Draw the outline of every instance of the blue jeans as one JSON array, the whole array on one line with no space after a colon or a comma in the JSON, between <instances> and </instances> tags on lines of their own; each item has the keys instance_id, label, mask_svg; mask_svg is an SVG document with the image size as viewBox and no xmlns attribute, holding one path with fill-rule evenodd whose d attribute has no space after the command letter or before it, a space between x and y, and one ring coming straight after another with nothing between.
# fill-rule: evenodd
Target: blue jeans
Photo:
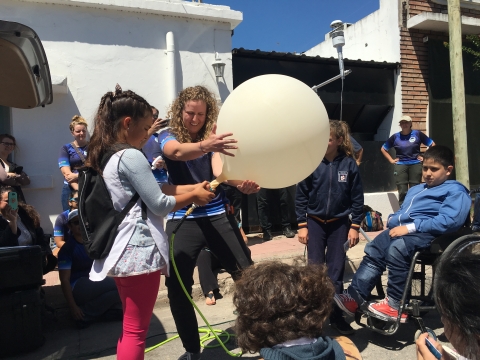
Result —
<instances>
[{"instance_id":1,"label":"blue jeans","mask_svg":"<svg viewBox=\"0 0 480 360\"><path fill-rule=\"evenodd\" d=\"M369 297L371 292L384 271L388 269L387 293L390 306L397 308L402 297L409 269L413 256L416 251L427 248L436 236L426 233L420 233L410 234L399 237L391 238L389 235L390 228L380 234L371 242L366 245L365 250L365 255L358 269L353 278L348 291L359 304L363 303Z\"/></svg>"},{"instance_id":2,"label":"blue jeans","mask_svg":"<svg viewBox=\"0 0 480 360\"><path fill-rule=\"evenodd\" d=\"M62 207L63 211L69 210L69 205L68 203L70 198L70 194L72 191L72 190L68 184L63 184L63 186L61 196Z\"/></svg>"}]
</instances>

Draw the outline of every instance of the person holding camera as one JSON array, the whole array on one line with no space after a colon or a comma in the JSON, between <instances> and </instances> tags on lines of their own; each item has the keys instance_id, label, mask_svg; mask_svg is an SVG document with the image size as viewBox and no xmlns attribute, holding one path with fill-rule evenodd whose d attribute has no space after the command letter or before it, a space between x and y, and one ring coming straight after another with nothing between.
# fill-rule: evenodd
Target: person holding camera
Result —
<instances>
[{"instance_id":1,"label":"person holding camera","mask_svg":"<svg viewBox=\"0 0 480 360\"><path fill-rule=\"evenodd\" d=\"M44 232L40 225L40 216L34 207L17 200L17 195L13 188L8 186L0 186L0 247L29 246L36 245L40 246L44 255L43 260L43 275L54 269L57 263L57 259L53 256L50 248L48 239L44 234Z\"/></svg>"},{"instance_id":2,"label":"person holding camera","mask_svg":"<svg viewBox=\"0 0 480 360\"><path fill-rule=\"evenodd\" d=\"M0 134L0 185L7 186L11 186L15 191L19 200L26 203L25 198L21 187L30 184L30 180L27 174L23 171L23 167L12 162L8 161L8 157L16 147L16 141L14 137L8 134Z\"/></svg>"}]
</instances>

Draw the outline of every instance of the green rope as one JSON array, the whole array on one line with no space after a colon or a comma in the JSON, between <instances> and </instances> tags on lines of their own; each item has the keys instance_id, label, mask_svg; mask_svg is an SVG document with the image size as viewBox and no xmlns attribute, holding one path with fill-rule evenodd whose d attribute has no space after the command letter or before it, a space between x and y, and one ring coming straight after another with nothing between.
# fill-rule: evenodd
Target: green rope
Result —
<instances>
[{"instance_id":1,"label":"green rope","mask_svg":"<svg viewBox=\"0 0 480 360\"><path fill-rule=\"evenodd\" d=\"M173 248L175 235L177 230L184 221L180 221L170 237L170 257L175 273L184 292L190 302L206 324L208 328L198 328L199 333L206 333L200 339L200 345L204 348L215 348L221 346L227 354L233 357L240 357L243 352L233 353L226 348L225 345L230 339L234 335L222 330L213 329L192 299L185 287L178 271L174 258L174 252ZM146 348L145 353L153 350L179 337L179 334L147 349ZM217 340L218 344L208 346L204 344L213 339ZM227 338L223 341L221 337Z\"/></svg>"}]
</instances>

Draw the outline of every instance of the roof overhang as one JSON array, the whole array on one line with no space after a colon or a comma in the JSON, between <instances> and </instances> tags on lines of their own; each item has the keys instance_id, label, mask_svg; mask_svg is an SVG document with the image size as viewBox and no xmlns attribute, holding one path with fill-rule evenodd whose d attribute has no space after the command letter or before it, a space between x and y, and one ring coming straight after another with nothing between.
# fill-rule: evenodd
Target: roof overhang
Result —
<instances>
[{"instance_id":1,"label":"roof overhang","mask_svg":"<svg viewBox=\"0 0 480 360\"><path fill-rule=\"evenodd\" d=\"M20 0L24 2L58 5L65 5L77 7L102 9L103 10L112 10L169 16L211 21L225 23L229 23L231 31L243 21L243 12L232 10L227 6L205 4L196 2L179 0L78 0Z\"/></svg>"},{"instance_id":2,"label":"roof overhang","mask_svg":"<svg viewBox=\"0 0 480 360\"><path fill-rule=\"evenodd\" d=\"M400 63L394 63L354 60L344 59L345 70L352 70L352 73L345 78L344 82L342 119L348 122L353 132L374 134L386 115L395 104L395 78L396 70L400 67ZM266 74L280 74L290 76L303 82L310 87L317 85L339 74L338 59L307 56L303 54L268 52L257 50L246 50L242 48L232 50L233 88L253 77ZM337 80L318 89L317 93L322 100L331 119L340 119L340 109L342 82Z\"/></svg>"},{"instance_id":3,"label":"roof overhang","mask_svg":"<svg viewBox=\"0 0 480 360\"><path fill-rule=\"evenodd\" d=\"M427 12L424 12L412 17L407 21L407 28L409 29L428 30L432 31L448 33L449 31L448 18L448 14ZM461 16L462 28L462 34L466 35L475 34L480 34L480 19L465 16Z\"/></svg>"}]
</instances>

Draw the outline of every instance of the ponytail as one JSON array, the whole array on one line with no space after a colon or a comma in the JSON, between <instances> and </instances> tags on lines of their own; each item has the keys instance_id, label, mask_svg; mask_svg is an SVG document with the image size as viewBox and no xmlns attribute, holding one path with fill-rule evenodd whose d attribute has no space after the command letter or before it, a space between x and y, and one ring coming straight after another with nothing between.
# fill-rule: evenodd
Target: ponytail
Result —
<instances>
[{"instance_id":1,"label":"ponytail","mask_svg":"<svg viewBox=\"0 0 480 360\"><path fill-rule=\"evenodd\" d=\"M115 92L108 92L102 96L94 121L94 130L90 142L86 161L86 165L92 167L101 174L101 161L104 154L118 143L118 133L120 129L121 119L127 116L132 118L132 121L136 122L145 117L152 115L152 110L147 101L132 91L123 91L118 83L115 88Z\"/></svg>"}]
</instances>

